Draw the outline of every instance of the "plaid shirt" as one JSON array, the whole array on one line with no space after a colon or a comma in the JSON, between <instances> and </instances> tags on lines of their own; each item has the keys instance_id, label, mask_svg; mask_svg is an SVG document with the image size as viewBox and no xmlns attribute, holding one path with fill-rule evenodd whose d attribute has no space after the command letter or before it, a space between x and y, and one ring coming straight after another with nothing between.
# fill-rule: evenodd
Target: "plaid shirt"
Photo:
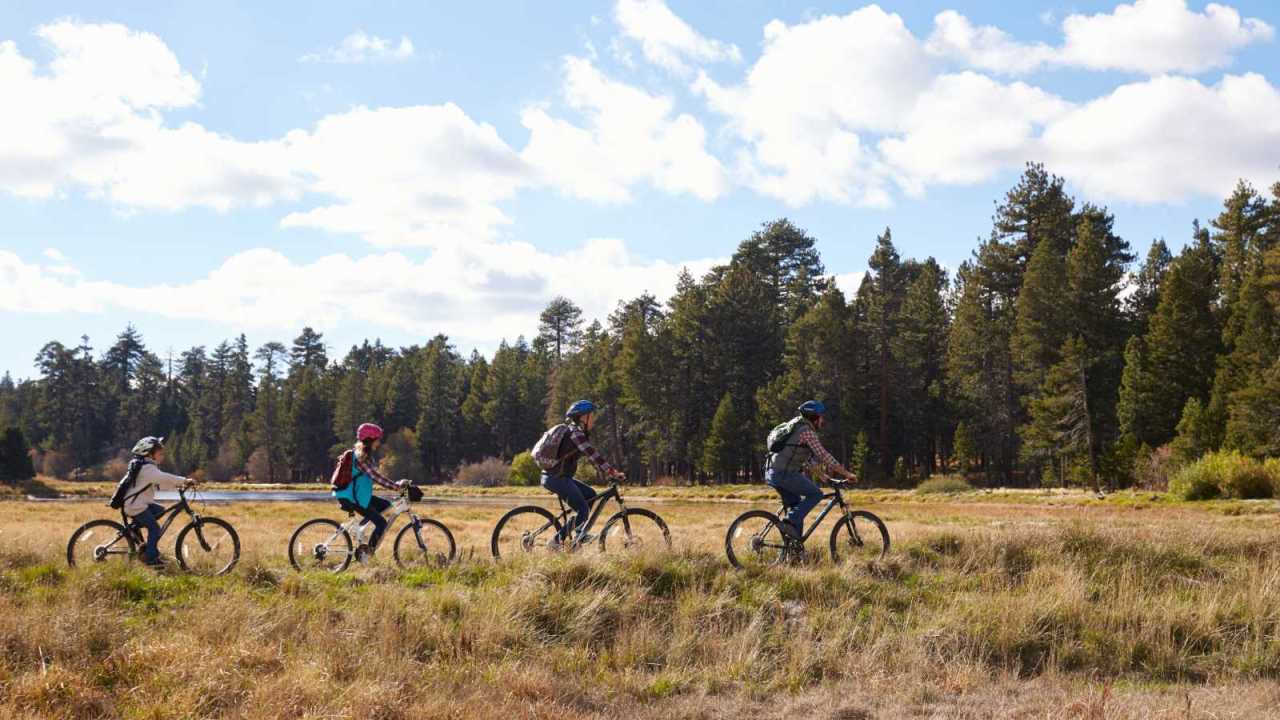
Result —
<instances>
[{"instance_id":1,"label":"plaid shirt","mask_svg":"<svg viewBox=\"0 0 1280 720\"><path fill-rule=\"evenodd\" d=\"M607 475L612 472L613 468L601 454L596 450L583 430L576 423L569 423L570 432L569 436L580 454L589 458L602 474Z\"/></svg>"},{"instance_id":2,"label":"plaid shirt","mask_svg":"<svg viewBox=\"0 0 1280 720\"><path fill-rule=\"evenodd\" d=\"M358 470L369 476L373 481L382 486L389 489L396 490L400 489L398 484L390 480L380 473L372 462L367 462L361 459L359 455L353 453L352 459Z\"/></svg>"},{"instance_id":3,"label":"plaid shirt","mask_svg":"<svg viewBox=\"0 0 1280 720\"><path fill-rule=\"evenodd\" d=\"M807 446L813 455L806 464L806 468L823 468L838 471L843 468L838 460L827 451L821 443L817 433L811 429L805 429L800 432L798 436L799 443Z\"/></svg>"}]
</instances>

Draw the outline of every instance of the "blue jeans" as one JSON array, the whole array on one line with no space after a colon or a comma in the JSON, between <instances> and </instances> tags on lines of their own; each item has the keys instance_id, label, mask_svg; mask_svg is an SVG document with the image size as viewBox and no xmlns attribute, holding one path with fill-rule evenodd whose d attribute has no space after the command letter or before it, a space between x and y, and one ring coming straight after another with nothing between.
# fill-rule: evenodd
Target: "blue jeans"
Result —
<instances>
[{"instance_id":1,"label":"blue jeans","mask_svg":"<svg viewBox=\"0 0 1280 720\"><path fill-rule=\"evenodd\" d=\"M159 556L158 543L162 534L162 531L157 521L158 516L166 509L161 505L153 503L147 506L143 511L133 517L134 522L147 530L147 536L144 548L144 560L149 563L156 562Z\"/></svg>"},{"instance_id":2,"label":"blue jeans","mask_svg":"<svg viewBox=\"0 0 1280 720\"><path fill-rule=\"evenodd\" d=\"M375 495L370 498L369 506L365 509L356 504L344 499L339 499L340 506L343 510L356 513L363 518L361 525L372 523L375 526L368 543L369 547L375 549L387 527L388 522L382 514L391 506L391 502Z\"/></svg>"},{"instance_id":3,"label":"blue jeans","mask_svg":"<svg viewBox=\"0 0 1280 720\"><path fill-rule=\"evenodd\" d=\"M782 519L790 523L799 533L803 533L803 522L805 517L822 499L822 490L807 476L798 472L779 471L769 470L766 475L766 483L777 491L787 509Z\"/></svg>"},{"instance_id":4,"label":"blue jeans","mask_svg":"<svg viewBox=\"0 0 1280 720\"><path fill-rule=\"evenodd\" d=\"M582 529L588 521L590 513L590 506L589 501L597 495L596 491L586 484L579 481L572 477L555 476L544 473L541 477L541 485L565 501L576 513L572 528L568 527L562 528L560 535L561 540L566 539L571 531L577 531Z\"/></svg>"}]
</instances>

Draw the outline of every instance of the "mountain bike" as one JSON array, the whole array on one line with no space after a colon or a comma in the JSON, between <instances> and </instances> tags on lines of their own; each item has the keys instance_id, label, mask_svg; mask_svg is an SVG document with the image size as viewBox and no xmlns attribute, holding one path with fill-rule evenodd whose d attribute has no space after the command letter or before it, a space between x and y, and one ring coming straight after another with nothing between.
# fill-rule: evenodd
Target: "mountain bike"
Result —
<instances>
[{"instance_id":1,"label":"mountain bike","mask_svg":"<svg viewBox=\"0 0 1280 720\"><path fill-rule=\"evenodd\" d=\"M750 510L737 517L730 526L726 535L725 546L729 561L737 569L804 560L804 544L831 511L838 507L840 516L830 534L829 546L833 562L838 563L850 559L879 560L886 555L890 547L890 538L887 528L881 519L869 511L851 509L842 496L841 490L848 483L825 477L833 489L822 497L829 502L798 540L784 534L780 516L786 509L785 504L777 514L762 510Z\"/></svg>"},{"instance_id":2,"label":"mountain bike","mask_svg":"<svg viewBox=\"0 0 1280 720\"><path fill-rule=\"evenodd\" d=\"M509 558L524 554L562 550L575 550L580 546L579 533L573 532L569 540L561 540L566 528L572 527L570 517L575 512L558 497L560 511L557 516L541 506L531 505L518 507L505 514L495 526L491 540L491 551L495 559ZM600 552L615 548L634 552L646 548L671 549L670 531L661 517L648 509L627 507L622 497L619 485L614 481L608 489L590 499L591 513L581 533L587 533L594 525L608 501L615 500L620 509L605 522L598 538Z\"/></svg>"},{"instance_id":3,"label":"mountain bike","mask_svg":"<svg viewBox=\"0 0 1280 720\"><path fill-rule=\"evenodd\" d=\"M163 536L179 515L184 514L191 519L179 532L176 539L174 555L183 570L195 574L213 576L225 574L237 564L240 553L240 543L237 533L229 523L219 518L201 515L192 509L187 493L191 486L185 485L178 488L179 501L164 510L157 518ZM67 562L72 567L108 562L114 559L132 562L145 544L141 525L121 510L121 522L105 519L93 520L81 526L72 534L67 547Z\"/></svg>"},{"instance_id":4,"label":"mountain bike","mask_svg":"<svg viewBox=\"0 0 1280 720\"><path fill-rule=\"evenodd\" d=\"M326 518L316 518L303 523L291 536L288 552L291 564L299 571L317 569L337 573L346 569L354 559L365 562L373 552L365 543L365 532L372 533L372 525L355 512L348 511L348 519L342 523ZM420 501L423 495L417 487L410 485L401 490L389 509L391 511L383 538L388 538L396 522L402 515L408 515L408 522L394 538L393 555L398 565L405 569L443 566L455 560L457 550L453 535L445 525L436 520L420 516L411 509L411 503Z\"/></svg>"}]
</instances>

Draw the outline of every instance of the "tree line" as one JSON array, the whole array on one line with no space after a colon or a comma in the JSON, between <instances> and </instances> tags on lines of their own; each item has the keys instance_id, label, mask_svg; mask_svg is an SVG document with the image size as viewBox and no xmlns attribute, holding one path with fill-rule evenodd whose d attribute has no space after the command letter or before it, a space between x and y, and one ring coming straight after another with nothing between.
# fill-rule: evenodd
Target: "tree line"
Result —
<instances>
[{"instance_id":1,"label":"tree line","mask_svg":"<svg viewBox=\"0 0 1280 720\"><path fill-rule=\"evenodd\" d=\"M678 477L692 483L758 480L763 473L763 436L807 397L823 398L832 414L823 439L837 457L871 480L903 485L939 472L963 471L993 484L1126 484L1136 463L1163 446L1187 460L1220 447L1262 457L1280 452L1280 182L1265 196L1242 181L1207 228L1193 222L1189 239L1177 255L1156 239L1140 263L1107 208L1079 202L1041 165L1031 164L995 208L991 231L952 276L937 260L902 258L888 228L877 239L861 284L849 297L827 276L813 237L784 218L766 223L740 243L729 261L698 278L683 271L670 299L643 294L588 324L572 299L557 297L543 310L536 333L501 343L492 357L461 354L445 335L399 349L368 341L332 358L321 334L306 327L288 346L274 341L252 350L243 336L161 360L130 325L104 352L50 341L38 352L34 380L0 379L0 426L16 429L44 473L64 474L117 458L142 434L166 434L177 471L221 479L245 475L261 481L308 480L327 475L334 452L363 420L379 421L391 436L389 450L426 478L448 479L460 464L521 453L577 398L590 397L605 408L593 439L636 480Z\"/></svg>"}]
</instances>

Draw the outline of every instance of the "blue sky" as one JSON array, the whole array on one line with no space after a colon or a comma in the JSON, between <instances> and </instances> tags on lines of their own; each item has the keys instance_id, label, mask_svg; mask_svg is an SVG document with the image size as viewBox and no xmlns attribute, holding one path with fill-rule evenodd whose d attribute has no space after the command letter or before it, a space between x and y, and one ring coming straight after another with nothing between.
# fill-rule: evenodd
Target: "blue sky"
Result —
<instances>
[{"instance_id":1,"label":"blue sky","mask_svg":"<svg viewBox=\"0 0 1280 720\"><path fill-rule=\"evenodd\" d=\"M816 236L829 272L854 282L878 233L889 226L902 253L957 266L989 230L992 208L1028 160L1045 161L1079 197L1111 207L1120 232L1141 252L1154 236L1181 246L1194 218L1211 218L1238 177L1266 188L1280 178L1279 8L1264 2L900 3L685 2L439 3L42 3L17 1L0 5L0 89L10 110L0 117L0 313L9 338L0 347L0 369L25 378L42 343L87 335L102 350L128 322L161 354L246 333L251 343L291 339L305 323L323 330L336 355L365 336L408 345L445 331L464 352L535 331L537 313L550 297L564 293L601 318L617 301L647 290L665 296L682 264L699 271L725 256L762 221L785 215Z\"/></svg>"}]
</instances>

